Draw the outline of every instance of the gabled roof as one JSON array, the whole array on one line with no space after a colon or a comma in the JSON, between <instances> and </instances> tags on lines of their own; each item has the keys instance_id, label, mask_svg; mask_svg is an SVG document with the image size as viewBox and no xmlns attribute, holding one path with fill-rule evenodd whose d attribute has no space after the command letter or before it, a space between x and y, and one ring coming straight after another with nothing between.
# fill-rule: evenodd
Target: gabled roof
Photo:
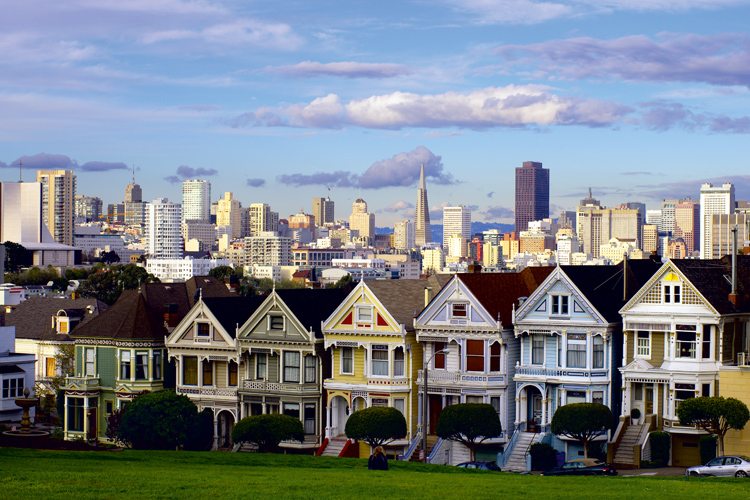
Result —
<instances>
[{"instance_id":1,"label":"gabled roof","mask_svg":"<svg viewBox=\"0 0 750 500\"><path fill-rule=\"evenodd\" d=\"M222 297L233 297L237 295L228 288L224 282L212 276L195 276L184 283L191 308L198 300L198 290L200 289L203 298Z\"/></svg>"},{"instance_id":2,"label":"gabled roof","mask_svg":"<svg viewBox=\"0 0 750 500\"><path fill-rule=\"evenodd\" d=\"M328 318L345 299L348 295L343 289L287 289L285 290L276 290L276 293L292 312L307 331L313 331L316 338L323 338L323 334L321 329L323 321Z\"/></svg>"},{"instance_id":3,"label":"gabled roof","mask_svg":"<svg viewBox=\"0 0 750 500\"><path fill-rule=\"evenodd\" d=\"M231 297L216 297L204 298L203 302L206 306L216 318L224 329L232 338L236 338L236 328L243 325L264 301L268 297L262 296L243 297L233 293Z\"/></svg>"},{"instance_id":4,"label":"gabled roof","mask_svg":"<svg viewBox=\"0 0 750 500\"><path fill-rule=\"evenodd\" d=\"M562 270L588 301L603 317L608 323L618 323L622 321L619 311L631 297L635 295L661 267L661 263L645 259L643 260L627 260L627 297L623 300L623 262L615 266L560 266Z\"/></svg>"},{"instance_id":5,"label":"gabled roof","mask_svg":"<svg viewBox=\"0 0 750 500\"><path fill-rule=\"evenodd\" d=\"M513 305L517 303L519 297L529 297L533 292L555 268L551 267L527 267L519 273L473 273L457 274L456 277L461 280L492 317L501 321L504 326L512 325L512 315Z\"/></svg>"},{"instance_id":6,"label":"gabled roof","mask_svg":"<svg viewBox=\"0 0 750 500\"><path fill-rule=\"evenodd\" d=\"M364 282L367 287L399 324L403 324L406 331L414 331L413 319L425 308L425 297L424 288L432 287L434 296L450 279L450 275L438 274L425 279L374 280Z\"/></svg>"},{"instance_id":7,"label":"gabled roof","mask_svg":"<svg viewBox=\"0 0 750 500\"><path fill-rule=\"evenodd\" d=\"M11 313L5 314L5 326L16 326L16 338L21 339L69 341L70 337L64 334L57 334L53 328L51 318L61 310L69 311L68 316L73 316L73 311L79 311L82 318L80 323L72 330L75 332L108 308L106 304L96 299L90 298L67 299L51 298L30 298L15 306Z\"/></svg>"},{"instance_id":8,"label":"gabled roof","mask_svg":"<svg viewBox=\"0 0 750 500\"><path fill-rule=\"evenodd\" d=\"M737 292L739 296L739 301L736 307L729 299L731 289L732 261L731 256L725 256L720 259L700 260L685 259L671 260L671 264L684 275L705 299L709 301L719 314L732 314L746 312L750 312L750 256L737 255Z\"/></svg>"}]
</instances>

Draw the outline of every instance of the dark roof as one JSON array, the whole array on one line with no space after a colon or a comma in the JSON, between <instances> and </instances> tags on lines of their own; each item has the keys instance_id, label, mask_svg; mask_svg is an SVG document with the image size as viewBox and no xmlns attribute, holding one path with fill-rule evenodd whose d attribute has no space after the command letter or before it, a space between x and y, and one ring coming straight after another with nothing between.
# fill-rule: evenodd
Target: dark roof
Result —
<instances>
[{"instance_id":1,"label":"dark roof","mask_svg":"<svg viewBox=\"0 0 750 500\"><path fill-rule=\"evenodd\" d=\"M304 327L308 331L312 330L317 338L323 338L323 334L321 329L322 321L328 318L345 299L348 294L343 289L286 289L282 290L276 290L277 295L287 306Z\"/></svg>"},{"instance_id":2,"label":"dark roof","mask_svg":"<svg viewBox=\"0 0 750 500\"><path fill-rule=\"evenodd\" d=\"M622 321L619 311L649 280L662 264L650 259L627 261L627 295L623 301L623 262L615 266L561 266L562 270L606 321L610 323L618 323Z\"/></svg>"},{"instance_id":3,"label":"dark roof","mask_svg":"<svg viewBox=\"0 0 750 500\"><path fill-rule=\"evenodd\" d=\"M520 272L504 273L464 273L456 275L467 287L493 318L499 318L505 328L512 325L512 312L514 304L517 305L520 297L529 297L533 292L555 268L546 267L527 267Z\"/></svg>"},{"instance_id":4,"label":"dark roof","mask_svg":"<svg viewBox=\"0 0 750 500\"><path fill-rule=\"evenodd\" d=\"M384 306L397 322L404 325L406 331L414 331L413 319L425 308L425 288L432 287L434 296L450 278L449 275L433 275L426 279L371 280L365 282L367 286Z\"/></svg>"},{"instance_id":5,"label":"dark roof","mask_svg":"<svg viewBox=\"0 0 750 500\"><path fill-rule=\"evenodd\" d=\"M69 316L82 316L81 322L72 330L76 331L108 308L106 304L96 299L90 298L67 299L51 298L30 298L13 307L12 312L5 314L5 326L16 326L16 338L22 339L70 341L70 336L62 334L57 334L53 328L51 318L57 315L58 311L63 310L67 311ZM91 314L88 313L87 306L91 306Z\"/></svg>"},{"instance_id":6,"label":"dark roof","mask_svg":"<svg viewBox=\"0 0 750 500\"><path fill-rule=\"evenodd\" d=\"M703 260L683 259L670 261L710 303L720 314L731 314L743 312L750 312L750 256L737 255L737 292L739 296L738 306L734 306L730 300L732 267L731 256L725 256L720 259Z\"/></svg>"},{"instance_id":7,"label":"dark roof","mask_svg":"<svg viewBox=\"0 0 750 500\"><path fill-rule=\"evenodd\" d=\"M242 326L264 301L266 297L262 296L243 297L233 293L231 297L214 297L204 298L203 302L231 337L235 338L237 325Z\"/></svg>"},{"instance_id":8,"label":"dark roof","mask_svg":"<svg viewBox=\"0 0 750 500\"><path fill-rule=\"evenodd\" d=\"M194 303L193 297L198 297L197 290L202 289L203 298L221 296L234 297L219 280L211 277L196 277L185 283L143 283L138 290L125 290L115 304L114 304L103 314L74 331L71 337L75 338L82 337L117 339L163 340L168 331L165 325L165 306L169 306L169 312L173 315L174 325L187 315Z\"/></svg>"}]
</instances>

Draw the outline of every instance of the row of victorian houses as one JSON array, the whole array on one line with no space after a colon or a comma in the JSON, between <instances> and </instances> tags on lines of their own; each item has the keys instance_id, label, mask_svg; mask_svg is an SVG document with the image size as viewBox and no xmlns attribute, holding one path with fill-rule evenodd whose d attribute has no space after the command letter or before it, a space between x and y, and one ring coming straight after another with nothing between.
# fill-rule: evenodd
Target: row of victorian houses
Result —
<instances>
[{"instance_id":1,"label":"row of victorian houses","mask_svg":"<svg viewBox=\"0 0 750 500\"><path fill-rule=\"evenodd\" d=\"M445 405L468 402L490 403L497 411L504 432L478 450L478 459L496 459L507 468L518 467L532 441L545 441L572 459L584 453L577 443L550 434L550 423L557 407L574 402L600 402L610 407L620 422L605 440L610 461L630 467L650 458L649 431L664 430L672 436L672 466L699 464L698 439L703 431L679 425L675 409L687 398L710 395L732 396L750 402L750 257L738 255L735 267L729 257L720 260L626 261L617 266L566 266L527 268L518 273L474 273L432 276L421 280L361 281L348 295L340 290L275 290L266 297L239 297L213 278L195 278L184 284L145 284L64 334L75 344L75 373L65 385L65 438L104 437L108 415L144 391L172 388L214 413L216 447L229 446L232 426L245 416L280 412L302 420L306 440L284 444L289 450L366 456L370 450L362 443L349 442L343 434L350 412L373 406L391 406L404 413L409 433L388 446L388 453L406 459L419 454L422 433L428 433L427 458L434 463L457 463L469 459L464 446L435 438L437 419ZM731 431L725 445L728 453L750 453L750 431ZM640 409L640 419L630 418L633 407Z\"/></svg>"}]
</instances>

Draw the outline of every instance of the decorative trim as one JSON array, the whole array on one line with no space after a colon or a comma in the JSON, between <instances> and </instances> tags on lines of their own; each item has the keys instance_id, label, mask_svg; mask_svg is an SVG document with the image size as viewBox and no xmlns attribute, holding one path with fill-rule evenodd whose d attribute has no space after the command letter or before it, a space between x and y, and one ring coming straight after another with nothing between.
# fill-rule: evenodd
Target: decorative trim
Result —
<instances>
[{"instance_id":1,"label":"decorative trim","mask_svg":"<svg viewBox=\"0 0 750 500\"><path fill-rule=\"evenodd\" d=\"M78 345L97 345L123 347L132 347L136 348L143 347L165 347L165 343L162 341L143 341L139 342L131 341L122 341L111 339L85 339L78 338L73 341Z\"/></svg>"}]
</instances>

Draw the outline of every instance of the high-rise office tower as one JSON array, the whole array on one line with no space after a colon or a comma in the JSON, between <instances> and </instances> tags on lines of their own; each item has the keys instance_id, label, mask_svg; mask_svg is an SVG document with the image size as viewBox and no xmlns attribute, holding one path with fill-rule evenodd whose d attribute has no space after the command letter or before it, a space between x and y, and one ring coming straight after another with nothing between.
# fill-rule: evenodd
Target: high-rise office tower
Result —
<instances>
[{"instance_id":1,"label":"high-rise office tower","mask_svg":"<svg viewBox=\"0 0 750 500\"><path fill-rule=\"evenodd\" d=\"M643 237L642 250L648 254L658 252L658 226L654 224L644 224L642 227L642 233Z\"/></svg>"},{"instance_id":2,"label":"high-rise office tower","mask_svg":"<svg viewBox=\"0 0 750 500\"><path fill-rule=\"evenodd\" d=\"M126 186L125 191L124 203L135 202L142 202L142 191L141 186L135 183L135 166L133 166L133 173L132 182Z\"/></svg>"},{"instance_id":3,"label":"high-rise office tower","mask_svg":"<svg viewBox=\"0 0 750 500\"><path fill-rule=\"evenodd\" d=\"M576 226L576 213L578 212L572 211L561 211L558 220L558 224L561 229L565 227L570 228L575 230Z\"/></svg>"},{"instance_id":4,"label":"high-rise office tower","mask_svg":"<svg viewBox=\"0 0 750 500\"><path fill-rule=\"evenodd\" d=\"M736 212L732 214L712 215L711 218L712 228L711 233L712 239L710 253L706 258L718 259L726 255L731 255L733 246L733 237L732 230L737 229L737 244L739 249L749 245L750 235L750 213L744 212Z\"/></svg>"},{"instance_id":5,"label":"high-rise office tower","mask_svg":"<svg viewBox=\"0 0 750 500\"><path fill-rule=\"evenodd\" d=\"M414 225L415 225L415 240L416 246L421 247L428 243L432 242L429 211L429 205L428 201L424 170L424 166L422 163L418 191L418 197L416 205Z\"/></svg>"},{"instance_id":6,"label":"high-rise office tower","mask_svg":"<svg viewBox=\"0 0 750 500\"><path fill-rule=\"evenodd\" d=\"M661 221L660 232L664 232L670 236L674 234L675 224L675 206L680 203L680 199L664 199L662 202L661 213Z\"/></svg>"},{"instance_id":7,"label":"high-rise office tower","mask_svg":"<svg viewBox=\"0 0 750 500\"><path fill-rule=\"evenodd\" d=\"M241 237L241 206L239 200L233 198L233 192L224 192L224 198L219 200L216 215L216 222L217 226L231 226L232 230L232 238L237 238Z\"/></svg>"},{"instance_id":8,"label":"high-rise office tower","mask_svg":"<svg viewBox=\"0 0 750 500\"><path fill-rule=\"evenodd\" d=\"M209 181L205 180L191 179L183 182L182 187L183 194L182 203L182 212L184 221L210 221L211 193L211 186Z\"/></svg>"},{"instance_id":9,"label":"high-rise office tower","mask_svg":"<svg viewBox=\"0 0 750 500\"><path fill-rule=\"evenodd\" d=\"M646 219L645 224L653 225L657 227L657 232L662 232L662 209L651 209L646 211Z\"/></svg>"},{"instance_id":10,"label":"high-rise office tower","mask_svg":"<svg viewBox=\"0 0 750 500\"><path fill-rule=\"evenodd\" d=\"M584 223L586 212L602 208L599 200L593 198L592 195L591 188L588 189L588 197L580 200L579 205L576 211L576 223L575 230L578 237L581 251L589 252L592 250L585 247L585 241L588 237L585 233Z\"/></svg>"},{"instance_id":11,"label":"high-rise office tower","mask_svg":"<svg viewBox=\"0 0 750 500\"><path fill-rule=\"evenodd\" d=\"M448 253L450 238L459 235L467 241L471 241L471 208L463 205L443 207L443 247Z\"/></svg>"},{"instance_id":12,"label":"high-rise office tower","mask_svg":"<svg viewBox=\"0 0 750 500\"><path fill-rule=\"evenodd\" d=\"M367 212L367 204L362 198L358 198L352 205L352 214L350 215L349 226L351 230L359 230L359 237L366 237L369 242L373 242L375 238L375 214Z\"/></svg>"},{"instance_id":13,"label":"high-rise office tower","mask_svg":"<svg viewBox=\"0 0 750 500\"><path fill-rule=\"evenodd\" d=\"M157 198L150 203L146 204L146 221L144 229L146 244L146 254L153 258L170 259L182 258L183 250L183 243L181 227L182 215L181 205L170 202L165 198Z\"/></svg>"},{"instance_id":14,"label":"high-rise office tower","mask_svg":"<svg viewBox=\"0 0 750 500\"><path fill-rule=\"evenodd\" d=\"M595 208L590 210L586 210L579 213L582 222L583 246L585 252L596 258L600 256L600 246L607 243L612 238L617 238L621 240L631 240L640 247L641 243L639 239L642 233L642 221L640 212L636 209L619 209Z\"/></svg>"},{"instance_id":15,"label":"high-rise office tower","mask_svg":"<svg viewBox=\"0 0 750 500\"><path fill-rule=\"evenodd\" d=\"M689 201L685 200L675 206L675 224L674 237L683 239L685 243L687 255L690 255L692 252L700 249L700 205L692 200Z\"/></svg>"},{"instance_id":16,"label":"high-rise office tower","mask_svg":"<svg viewBox=\"0 0 750 500\"><path fill-rule=\"evenodd\" d=\"M541 162L526 161L522 163L522 168L515 168L515 232L527 231L529 222L549 218L549 170L543 168Z\"/></svg>"},{"instance_id":17,"label":"high-rise office tower","mask_svg":"<svg viewBox=\"0 0 750 500\"><path fill-rule=\"evenodd\" d=\"M270 211L270 205L263 203L253 203L248 207L242 209L242 237L256 236L263 232L278 231L278 213ZM275 216L276 225L274 227L274 214Z\"/></svg>"},{"instance_id":18,"label":"high-rise office tower","mask_svg":"<svg viewBox=\"0 0 750 500\"><path fill-rule=\"evenodd\" d=\"M100 220L102 214L103 204L102 200L97 197L92 197L81 195L75 195L74 199L75 203L74 212L76 223L85 222L96 222Z\"/></svg>"},{"instance_id":19,"label":"high-rise office tower","mask_svg":"<svg viewBox=\"0 0 750 500\"><path fill-rule=\"evenodd\" d=\"M701 185L700 194L700 255L701 259L711 258L712 250L712 221L711 216L716 215L733 214L735 207L735 193L734 186L729 183L714 187L711 183Z\"/></svg>"},{"instance_id":20,"label":"high-rise office tower","mask_svg":"<svg viewBox=\"0 0 750 500\"><path fill-rule=\"evenodd\" d=\"M327 198L313 198L312 203L313 209L312 214L315 218L316 226L323 227L328 223L334 223L334 202L330 200L330 196Z\"/></svg>"},{"instance_id":21,"label":"high-rise office tower","mask_svg":"<svg viewBox=\"0 0 750 500\"><path fill-rule=\"evenodd\" d=\"M414 224L409 219L395 223L394 232L394 248L401 250L409 250L415 247L415 243Z\"/></svg>"},{"instance_id":22,"label":"high-rise office tower","mask_svg":"<svg viewBox=\"0 0 750 500\"><path fill-rule=\"evenodd\" d=\"M73 245L74 211L74 203L76 187L76 177L71 170L38 170L36 180L42 184L42 218L56 242L67 245Z\"/></svg>"}]
</instances>

